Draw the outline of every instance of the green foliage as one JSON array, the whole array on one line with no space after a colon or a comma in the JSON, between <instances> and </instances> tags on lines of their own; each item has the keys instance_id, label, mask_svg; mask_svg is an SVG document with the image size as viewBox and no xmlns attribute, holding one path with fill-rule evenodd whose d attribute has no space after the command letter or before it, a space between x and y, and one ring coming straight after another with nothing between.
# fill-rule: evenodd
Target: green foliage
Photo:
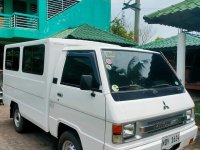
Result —
<instances>
[{"instance_id":1,"label":"green foliage","mask_svg":"<svg viewBox=\"0 0 200 150\"><path fill-rule=\"evenodd\" d=\"M195 107L195 112L199 114L200 116L200 103L197 103Z\"/></svg>"},{"instance_id":2,"label":"green foliage","mask_svg":"<svg viewBox=\"0 0 200 150\"><path fill-rule=\"evenodd\" d=\"M154 40L157 42L163 39L164 38L158 37Z\"/></svg>"},{"instance_id":3,"label":"green foliage","mask_svg":"<svg viewBox=\"0 0 200 150\"><path fill-rule=\"evenodd\" d=\"M123 23L121 19L117 18L116 18L112 21L111 28L111 32L115 34L130 40L133 40L134 38L134 32L130 31L127 31L124 24Z\"/></svg>"},{"instance_id":4,"label":"green foliage","mask_svg":"<svg viewBox=\"0 0 200 150\"><path fill-rule=\"evenodd\" d=\"M197 125L200 125L200 103L196 103L195 108L195 120Z\"/></svg>"}]
</instances>

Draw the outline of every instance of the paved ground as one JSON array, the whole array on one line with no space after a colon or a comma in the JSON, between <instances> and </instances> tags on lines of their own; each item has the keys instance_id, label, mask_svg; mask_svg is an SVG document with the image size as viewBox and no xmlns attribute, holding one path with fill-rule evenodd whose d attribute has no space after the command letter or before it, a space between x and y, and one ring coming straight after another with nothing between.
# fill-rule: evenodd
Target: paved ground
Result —
<instances>
[{"instance_id":1,"label":"paved ground","mask_svg":"<svg viewBox=\"0 0 200 150\"><path fill-rule=\"evenodd\" d=\"M16 133L14 129L12 120L8 118L9 116L9 109L4 106L0 105L0 150L53 150L56 148L53 148L55 144L56 140L53 137L46 133L36 127L33 126L32 131L27 133L21 134Z\"/></svg>"},{"instance_id":2,"label":"paved ground","mask_svg":"<svg viewBox=\"0 0 200 150\"><path fill-rule=\"evenodd\" d=\"M9 118L9 110L7 107L0 105L0 150L56 150L55 146L56 148L57 143L56 139L51 136L50 135L35 127L32 128L30 132L24 134L20 134L16 133L14 129L12 120L10 119ZM186 148L183 150L200 150L200 136L193 145Z\"/></svg>"},{"instance_id":3,"label":"paved ground","mask_svg":"<svg viewBox=\"0 0 200 150\"><path fill-rule=\"evenodd\" d=\"M189 146L183 150L200 150L200 133L197 134L199 134L198 137L193 145Z\"/></svg>"}]
</instances>

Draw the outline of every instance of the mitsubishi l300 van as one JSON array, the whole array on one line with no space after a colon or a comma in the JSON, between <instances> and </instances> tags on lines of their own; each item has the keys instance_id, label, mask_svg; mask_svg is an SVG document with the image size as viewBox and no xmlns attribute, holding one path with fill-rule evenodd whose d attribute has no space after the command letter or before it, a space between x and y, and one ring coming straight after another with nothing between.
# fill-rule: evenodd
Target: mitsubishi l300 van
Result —
<instances>
[{"instance_id":1,"label":"mitsubishi l300 van","mask_svg":"<svg viewBox=\"0 0 200 150\"><path fill-rule=\"evenodd\" d=\"M26 129L27 122L31 122L50 134L59 139L58 146L58 150L147 150L171 150L180 149L193 142L196 138L197 130L194 119L194 104L191 98L164 57L161 53L132 48L128 48L102 43L77 40L46 39L36 41L7 45L5 46L3 75L4 103L10 107L10 116L13 120L16 131L20 133Z\"/></svg>"}]
</instances>

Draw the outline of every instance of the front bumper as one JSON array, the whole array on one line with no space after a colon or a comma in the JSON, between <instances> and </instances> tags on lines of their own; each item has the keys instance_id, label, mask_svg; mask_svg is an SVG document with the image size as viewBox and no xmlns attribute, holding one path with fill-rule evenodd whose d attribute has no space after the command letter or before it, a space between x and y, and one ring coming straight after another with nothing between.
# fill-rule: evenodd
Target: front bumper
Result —
<instances>
[{"instance_id":1,"label":"front bumper","mask_svg":"<svg viewBox=\"0 0 200 150\"><path fill-rule=\"evenodd\" d=\"M162 133L158 135L151 137L147 138L149 139L144 139L137 141L135 141L133 145L128 144L121 147L109 147L111 146L104 148L107 150L161 150L162 142L162 138L169 135L179 132L180 132L180 147L179 145L178 149L181 149L186 146L189 145L190 140L193 139L195 140L197 135L198 129L194 124L193 124L181 129L174 129L170 131Z\"/></svg>"},{"instance_id":2,"label":"front bumper","mask_svg":"<svg viewBox=\"0 0 200 150\"><path fill-rule=\"evenodd\" d=\"M189 143L192 138L195 139L196 139L197 133L197 128L195 125L194 127L182 132L180 132L180 145L178 149L180 149L188 145L189 145ZM161 147L162 141L160 140L153 142L149 144L144 145L136 148L130 149L128 150L161 150Z\"/></svg>"}]
</instances>

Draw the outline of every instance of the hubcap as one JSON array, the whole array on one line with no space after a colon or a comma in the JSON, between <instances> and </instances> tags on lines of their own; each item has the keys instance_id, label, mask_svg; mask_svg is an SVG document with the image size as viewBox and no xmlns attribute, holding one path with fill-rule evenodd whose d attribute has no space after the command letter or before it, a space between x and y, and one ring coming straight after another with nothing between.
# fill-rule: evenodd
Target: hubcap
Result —
<instances>
[{"instance_id":1,"label":"hubcap","mask_svg":"<svg viewBox=\"0 0 200 150\"><path fill-rule=\"evenodd\" d=\"M75 146L74 145L71 141L68 140L64 142L62 148L62 150L76 150Z\"/></svg>"},{"instance_id":2,"label":"hubcap","mask_svg":"<svg viewBox=\"0 0 200 150\"><path fill-rule=\"evenodd\" d=\"M19 128L21 119L21 115L19 111L19 110L15 110L14 117L14 122L17 128L18 126Z\"/></svg>"}]
</instances>

